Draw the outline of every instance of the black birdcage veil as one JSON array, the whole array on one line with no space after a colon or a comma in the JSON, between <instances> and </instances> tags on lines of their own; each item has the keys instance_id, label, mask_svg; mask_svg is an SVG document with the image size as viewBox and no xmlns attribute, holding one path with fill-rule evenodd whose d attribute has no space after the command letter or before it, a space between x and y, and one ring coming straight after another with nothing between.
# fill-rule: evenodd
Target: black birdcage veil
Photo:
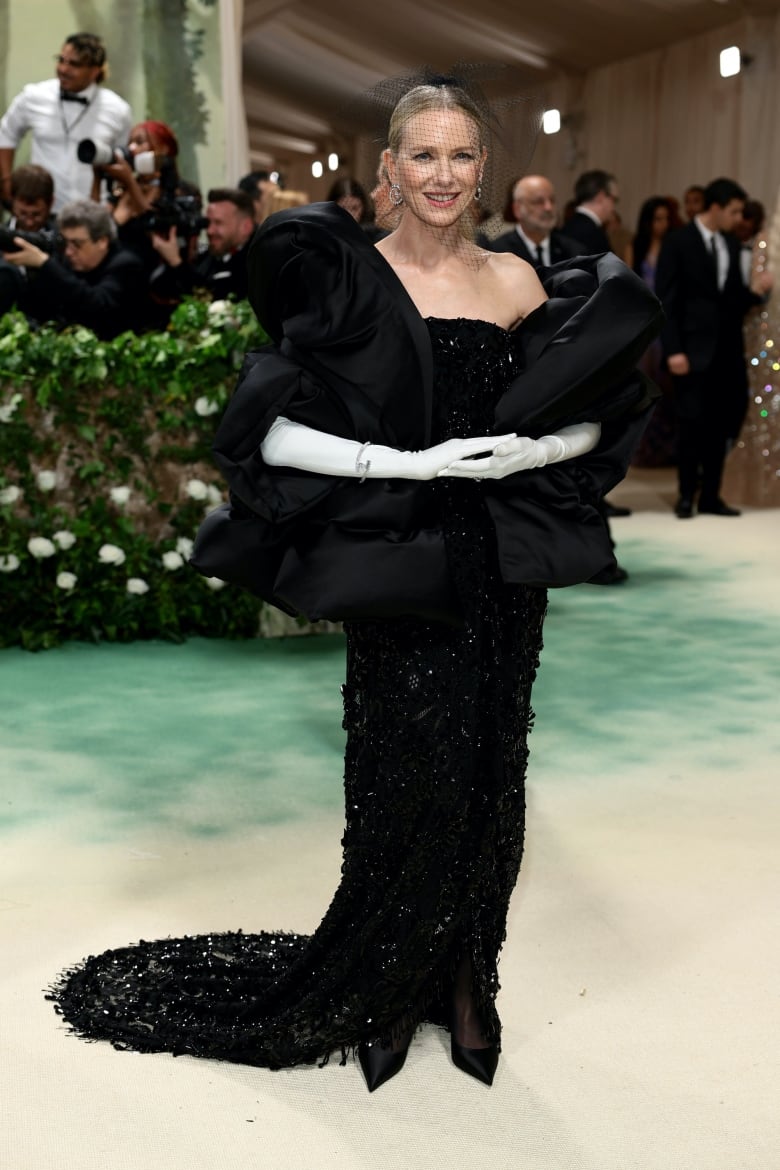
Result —
<instances>
[{"instance_id":1,"label":"black birdcage veil","mask_svg":"<svg viewBox=\"0 0 780 1170\"><path fill-rule=\"evenodd\" d=\"M408 107L414 109L414 94L440 90L443 104L450 100L456 108L461 107L478 129L480 150L484 149L484 158L474 185L474 205L463 223L464 236L471 234L484 216L503 207L508 186L528 169L540 128L544 106L540 94L520 92L522 80L517 70L505 65L460 64L445 72L438 72L426 67L413 74L384 80L367 92L353 111L353 116L376 144L378 161L382 151L394 146L390 140L395 112ZM397 184L391 193L396 202L404 197ZM399 201L396 213L398 222L404 213L404 204ZM436 105L436 96L429 99Z\"/></svg>"}]
</instances>

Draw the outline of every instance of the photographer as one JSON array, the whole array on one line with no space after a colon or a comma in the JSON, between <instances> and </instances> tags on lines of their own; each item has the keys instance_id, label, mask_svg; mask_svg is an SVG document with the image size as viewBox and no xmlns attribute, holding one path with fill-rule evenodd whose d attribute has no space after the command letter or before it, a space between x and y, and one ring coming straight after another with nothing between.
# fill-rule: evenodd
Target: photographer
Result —
<instances>
[{"instance_id":1,"label":"photographer","mask_svg":"<svg viewBox=\"0 0 780 1170\"><path fill-rule=\"evenodd\" d=\"M115 93L101 85L107 74L106 51L101 38L87 33L69 35L56 58L56 78L26 85L13 101L0 122L0 198L7 200L10 193L10 178L16 149L27 131L32 135L31 161L46 168L53 176L55 192L55 211L70 201L88 197L92 177L90 167L77 158L77 143L83 138L92 138L113 148L125 143L131 122L130 106Z\"/></svg>"},{"instance_id":2,"label":"photographer","mask_svg":"<svg viewBox=\"0 0 780 1170\"><path fill-rule=\"evenodd\" d=\"M51 213L54 190L52 177L44 168L33 165L18 167L11 175L11 197L10 202L11 218L5 226L9 231L36 232L46 233L53 240L56 233L56 223ZM25 277L24 270L9 263L4 259L0 259L0 316L16 305L23 291Z\"/></svg>"},{"instance_id":3,"label":"photographer","mask_svg":"<svg viewBox=\"0 0 780 1170\"><path fill-rule=\"evenodd\" d=\"M182 249L193 254L196 238L206 221L200 216L201 204L200 195L196 188L180 179L176 164L179 148L175 133L165 123L149 120L132 127L126 150L115 152L113 161L94 167L93 199L99 200L102 182L109 183L109 196L105 205L114 219L120 244L137 255L143 265L148 286L155 271L162 268L161 259L154 247L152 232L174 228ZM140 324L145 328L164 329L178 298L164 298L152 295L148 288L141 310Z\"/></svg>"},{"instance_id":4,"label":"photographer","mask_svg":"<svg viewBox=\"0 0 780 1170\"><path fill-rule=\"evenodd\" d=\"M165 262L165 268L153 277L151 287L153 295L166 299L179 299L199 288L207 290L215 301L232 296L236 299L246 299L248 283L246 259L255 226L253 200L245 191L229 188L217 188L208 192L208 204L206 209L208 250L199 254L191 261L181 256L174 227L166 235L153 233L152 244Z\"/></svg>"},{"instance_id":5,"label":"photographer","mask_svg":"<svg viewBox=\"0 0 780 1170\"><path fill-rule=\"evenodd\" d=\"M62 255L48 252L37 243L19 236L15 238L16 251L5 253L5 260L16 267L25 269L25 278L17 303L27 316L40 323L52 320L62 326L78 324L88 327L103 339L109 339L127 330L136 328L140 301L144 293L143 267L137 257L117 244L115 224L107 210L88 199L67 204L60 213L57 223L61 238Z\"/></svg>"}]
</instances>

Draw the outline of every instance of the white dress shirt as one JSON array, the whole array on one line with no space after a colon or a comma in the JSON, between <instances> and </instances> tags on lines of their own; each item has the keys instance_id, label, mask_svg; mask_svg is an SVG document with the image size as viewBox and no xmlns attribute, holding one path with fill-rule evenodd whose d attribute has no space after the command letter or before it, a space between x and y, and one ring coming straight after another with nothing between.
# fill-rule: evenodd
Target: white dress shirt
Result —
<instances>
[{"instance_id":1,"label":"white dress shirt","mask_svg":"<svg viewBox=\"0 0 780 1170\"><path fill-rule=\"evenodd\" d=\"M695 223L704 241L708 254L712 253L712 242L714 238L717 261L717 287L721 292L724 287L728 274L730 259L728 248L723 235L719 232L713 232L703 224L698 216L695 216Z\"/></svg>"},{"instance_id":2,"label":"white dress shirt","mask_svg":"<svg viewBox=\"0 0 780 1170\"><path fill-rule=\"evenodd\" d=\"M0 148L16 149L27 130L32 133L31 162L47 169L54 179L54 211L73 200L89 198L93 175L92 166L78 161L76 152L78 143L85 138L113 147L127 144L132 117L129 104L112 91L93 83L77 96L88 98L88 104L61 100L59 80L53 78L42 82L28 84L14 99L0 122Z\"/></svg>"},{"instance_id":3,"label":"white dress shirt","mask_svg":"<svg viewBox=\"0 0 780 1170\"><path fill-rule=\"evenodd\" d=\"M550 241L550 236L545 237L539 245L528 237L519 224L515 225L517 233L536 262L537 256L537 247L540 247L542 252L542 264L545 266L551 266Z\"/></svg>"}]
</instances>

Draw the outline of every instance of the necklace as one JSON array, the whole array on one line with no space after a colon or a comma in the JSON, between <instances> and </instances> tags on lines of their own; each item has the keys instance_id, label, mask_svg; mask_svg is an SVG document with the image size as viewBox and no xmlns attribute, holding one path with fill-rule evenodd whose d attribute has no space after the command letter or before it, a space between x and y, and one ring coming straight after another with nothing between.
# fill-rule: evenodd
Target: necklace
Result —
<instances>
[{"instance_id":1,"label":"necklace","mask_svg":"<svg viewBox=\"0 0 780 1170\"><path fill-rule=\"evenodd\" d=\"M88 111L90 103L82 105L76 117L72 123L68 124L64 112L64 103L61 96L59 99L59 112L64 135L66 140L70 140L71 133L79 123Z\"/></svg>"}]
</instances>

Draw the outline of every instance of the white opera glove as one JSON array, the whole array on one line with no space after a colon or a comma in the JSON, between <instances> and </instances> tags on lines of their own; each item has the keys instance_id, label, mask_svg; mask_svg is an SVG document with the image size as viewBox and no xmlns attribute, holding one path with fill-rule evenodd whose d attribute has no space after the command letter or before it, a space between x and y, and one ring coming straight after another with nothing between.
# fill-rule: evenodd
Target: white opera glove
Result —
<instances>
[{"instance_id":1,"label":"white opera glove","mask_svg":"<svg viewBox=\"0 0 780 1170\"><path fill-rule=\"evenodd\" d=\"M359 479L398 478L418 480L431 480L454 461L465 460L471 456L490 453L503 443L515 441L516 435L493 436L453 439L419 452L402 451L384 446L344 439L306 426L279 416L271 426L260 448L263 459L268 465L292 467L321 474Z\"/></svg>"},{"instance_id":2,"label":"white opera glove","mask_svg":"<svg viewBox=\"0 0 780 1170\"><path fill-rule=\"evenodd\" d=\"M515 472L534 469L586 454L598 444L601 433L600 423L586 422L565 427L553 434L534 440L527 437L518 437L500 441L488 458L458 459L439 472L439 476L448 476L477 479L500 479Z\"/></svg>"}]
</instances>

